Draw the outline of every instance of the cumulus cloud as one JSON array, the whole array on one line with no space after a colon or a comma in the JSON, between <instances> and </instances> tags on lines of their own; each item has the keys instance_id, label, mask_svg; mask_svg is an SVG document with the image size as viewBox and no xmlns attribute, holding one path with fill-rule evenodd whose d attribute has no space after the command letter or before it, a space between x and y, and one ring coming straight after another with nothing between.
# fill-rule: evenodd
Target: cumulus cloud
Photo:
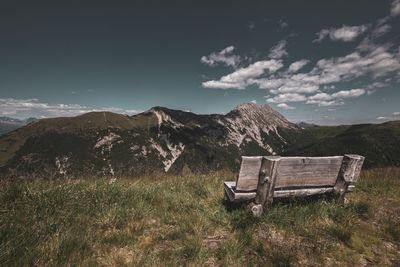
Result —
<instances>
[{"instance_id":1,"label":"cumulus cloud","mask_svg":"<svg viewBox=\"0 0 400 267\"><path fill-rule=\"evenodd\" d=\"M338 41L349 42L354 40L362 34L368 29L368 25L352 26L348 26L344 25L340 28L338 28L322 29L320 32L316 33L317 37L313 42L321 42L325 39L329 37L330 39L334 41Z\"/></svg>"},{"instance_id":2,"label":"cumulus cloud","mask_svg":"<svg viewBox=\"0 0 400 267\"><path fill-rule=\"evenodd\" d=\"M317 91L322 85L324 88L329 84L331 88L334 83L346 81L351 81L364 76L376 79L380 79L392 74L400 71L400 56L390 52L388 47L382 46L376 46L369 51L360 52L356 51L345 56L341 57L319 60L312 70L307 73L288 73L277 76L259 79L256 82L260 88L269 90L273 93L285 93L289 92L306 93L312 93ZM380 84L376 83L378 87L382 82Z\"/></svg>"},{"instance_id":3,"label":"cumulus cloud","mask_svg":"<svg viewBox=\"0 0 400 267\"><path fill-rule=\"evenodd\" d=\"M368 95L390 83L392 74L400 73L400 54L398 50L389 45L377 45L371 42L366 45L362 49L359 47L352 53L340 57L328 58L317 61L310 71L303 73L296 72L307 64L309 64L308 60L301 60L291 63L286 71L276 72L283 67L282 60L276 60L260 61L249 65L248 67L239 69L217 80L208 81L203 83L203 87L229 89L227 88L244 89L250 85L254 85L269 92L274 95L268 98L266 102L276 103L304 102L308 104L314 104L320 106L329 106L342 105L346 99L359 97L368 94ZM348 82L356 80L362 77L372 80L361 89L344 90L334 93L336 83ZM323 91L330 91L329 94Z\"/></svg>"},{"instance_id":4,"label":"cumulus cloud","mask_svg":"<svg viewBox=\"0 0 400 267\"><path fill-rule=\"evenodd\" d=\"M276 103L295 102L302 102L307 100L306 96L300 94L294 93L288 93L284 94L280 94L274 97L270 98L269 97L266 101L270 103Z\"/></svg>"},{"instance_id":5,"label":"cumulus cloud","mask_svg":"<svg viewBox=\"0 0 400 267\"><path fill-rule=\"evenodd\" d=\"M107 111L124 114L131 115L138 113L142 111L136 110L127 110L119 108L111 107L100 108L96 108L74 104L53 104L42 102L37 99L24 99L4 98L0 98L0 114L3 116L8 116L22 119L29 117L45 118L52 117L65 117L74 116L89 112L96 111Z\"/></svg>"},{"instance_id":6,"label":"cumulus cloud","mask_svg":"<svg viewBox=\"0 0 400 267\"><path fill-rule=\"evenodd\" d=\"M394 16L399 16L400 14L400 0L394 0L391 5L391 15Z\"/></svg>"},{"instance_id":7,"label":"cumulus cloud","mask_svg":"<svg viewBox=\"0 0 400 267\"><path fill-rule=\"evenodd\" d=\"M306 64L310 63L306 60L302 60L291 63L287 70L282 72L276 72L283 67L281 60L274 60L257 62L223 77L218 80L213 80L203 83L203 87L214 88L221 88L225 89L229 88L244 89L250 85L254 85L269 92L274 95L268 98L266 102L275 103L306 102L308 104L315 104L321 106L331 106L344 104L345 99L358 97L371 93L380 88L384 87L390 82L392 73L400 73L400 54L396 49L389 45L378 45L369 42L363 49L357 48L357 50L341 57L328 58L317 61L310 71L303 73L295 72ZM336 83L348 82L356 80L362 77L372 80L361 89L344 90L337 92L327 93L323 91L334 91ZM264 69L268 66L275 66L267 71Z\"/></svg>"},{"instance_id":8,"label":"cumulus cloud","mask_svg":"<svg viewBox=\"0 0 400 267\"><path fill-rule=\"evenodd\" d=\"M382 36L391 30L392 26L388 24L384 24L382 25L378 25L372 30L371 35L373 38L377 38Z\"/></svg>"},{"instance_id":9,"label":"cumulus cloud","mask_svg":"<svg viewBox=\"0 0 400 267\"><path fill-rule=\"evenodd\" d=\"M204 64L210 66L216 66L220 63L221 63L227 66L230 66L235 68L240 62L240 56L234 55L233 52L235 48L234 46L228 46L220 51L211 53L210 55L201 57L200 61Z\"/></svg>"},{"instance_id":10,"label":"cumulus cloud","mask_svg":"<svg viewBox=\"0 0 400 267\"><path fill-rule=\"evenodd\" d=\"M296 108L291 106L290 106L285 103L281 103L276 106L285 110L292 110Z\"/></svg>"},{"instance_id":11,"label":"cumulus cloud","mask_svg":"<svg viewBox=\"0 0 400 267\"><path fill-rule=\"evenodd\" d=\"M309 60L303 59L293 62L284 70L283 65L283 58L288 55L286 48L287 42L282 40L268 51L270 60L256 62L244 68L238 69L218 79L203 82L203 87L227 89L229 88L242 89L252 86L265 90L269 95L265 100L270 103L277 103L282 109L292 102L303 102L307 104L314 104L320 106L329 106L342 105L349 99L371 94L391 84L400 82L400 47L392 43L379 44L379 38L391 30L390 21L393 17L387 16L373 24L354 26L343 26L339 28L324 29L318 33L318 38L313 42L320 42L326 38L336 41L350 42L363 35L363 39L353 51L341 56L322 58L305 71L300 71L307 65L311 65ZM361 89L342 90L338 92L337 88L355 81ZM392 9L396 7L396 3L400 0L393 1ZM270 65L275 67L266 68Z\"/></svg>"},{"instance_id":12,"label":"cumulus cloud","mask_svg":"<svg viewBox=\"0 0 400 267\"><path fill-rule=\"evenodd\" d=\"M270 49L269 54L269 58L275 59L279 59L285 57L283 56L288 56L286 49L287 42L285 40L281 40L281 41Z\"/></svg>"},{"instance_id":13,"label":"cumulus cloud","mask_svg":"<svg viewBox=\"0 0 400 267\"><path fill-rule=\"evenodd\" d=\"M233 72L227 75L222 77L218 80L212 80L201 83L204 88L215 88L226 89L230 88L241 89L245 89L245 87L254 83L253 79L258 77L266 73L270 74L275 72L279 69L283 67L282 61L273 59L269 60L260 61L253 63L246 67L240 68Z\"/></svg>"},{"instance_id":14,"label":"cumulus cloud","mask_svg":"<svg viewBox=\"0 0 400 267\"><path fill-rule=\"evenodd\" d=\"M307 104L317 104L320 106L327 106L340 105L344 104L343 99L350 98L355 98L365 94L367 92L363 89L353 89L349 90L344 90L331 94L323 93L319 93L308 97Z\"/></svg>"},{"instance_id":15,"label":"cumulus cloud","mask_svg":"<svg viewBox=\"0 0 400 267\"><path fill-rule=\"evenodd\" d=\"M319 90L319 86L311 83L307 84L305 83L301 84L301 87L297 87L299 86L295 84L297 83L295 82L291 84L286 84L282 86L277 89L273 89L269 91L275 94L284 93L301 93L310 94L318 91Z\"/></svg>"},{"instance_id":16,"label":"cumulus cloud","mask_svg":"<svg viewBox=\"0 0 400 267\"><path fill-rule=\"evenodd\" d=\"M309 60L304 59L291 63L288 69L288 72L294 73L298 71L310 62Z\"/></svg>"}]
</instances>

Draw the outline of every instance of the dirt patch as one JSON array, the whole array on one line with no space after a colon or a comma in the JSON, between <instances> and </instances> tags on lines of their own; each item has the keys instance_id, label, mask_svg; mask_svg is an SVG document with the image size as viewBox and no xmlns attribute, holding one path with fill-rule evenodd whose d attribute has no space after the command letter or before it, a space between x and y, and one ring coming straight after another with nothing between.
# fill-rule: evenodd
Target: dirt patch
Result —
<instances>
[{"instance_id":1,"label":"dirt patch","mask_svg":"<svg viewBox=\"0 0 400 267\"><path fill-rule=\"evenodd\" d=\"M221 247L225 240L227 239L228 235L227 233L222 233L214 235L211 236L207 236L203 241L203 245L210 249L211 250L216 250Z\"/></svg>"}]
</instances>

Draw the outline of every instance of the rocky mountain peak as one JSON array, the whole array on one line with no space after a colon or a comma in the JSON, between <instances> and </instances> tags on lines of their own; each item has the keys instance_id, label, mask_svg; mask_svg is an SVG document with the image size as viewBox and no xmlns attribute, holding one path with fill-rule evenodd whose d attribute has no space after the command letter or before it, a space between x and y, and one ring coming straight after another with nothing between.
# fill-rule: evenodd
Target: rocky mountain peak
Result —
<instances>
[{"instance_id":1,"label":"rocky mountain peak","mask_svg":"<svg viewBox=\"0 0 400 267\"><path fill-rule=\"evenodd\" d=\"M245 103L239 105L225 116L228 118L235 119L240 119L245 122L253 122L257 123L260 127L267 125L274 127L278 126L288 128L292 128L296 126L288 121L285 117L266 104L260 105L253 103Z\"/></svg>"},{"instance_id":2,"label":"rocky mountain peak","mask_svg":"<svg viewBox=\"0 0 400 267\"><path fill-rule=\"evenodd\" d=\"M236 110L246 110L267 109L272 110L272 109L269 105L265 104L266 105L261 105L251 102L247 103L242 103L238 105L233 109Z\"/></svg>"},{"instance_id":3,"label":"rocky mountain peak","mask_svg":"<svg viewBox=\"0 0 400 267\"><path fill-rule=\"evenodd\" d=\"M266 142L265 136L275 135L282 143L288 142L279 134L279 129L298 129L298 126L290 122L283 116L268 105L258 105L254 103L245 103L239 105L225 116L226 125L229 133L228 138L230 142L234 143L239 147L249 142L256 142L261 147L270 153L275 155L275 152L268 142Z\"/></svg>"}]
</instances>

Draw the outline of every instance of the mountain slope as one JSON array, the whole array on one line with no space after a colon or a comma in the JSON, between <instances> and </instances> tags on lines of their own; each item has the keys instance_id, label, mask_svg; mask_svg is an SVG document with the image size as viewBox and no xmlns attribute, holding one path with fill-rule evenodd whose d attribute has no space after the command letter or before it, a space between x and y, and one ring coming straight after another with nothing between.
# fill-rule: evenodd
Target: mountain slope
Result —
<instances>
[{"instance_id":1,"label":"mountain slope","mask_svg":"<svg viewBox=\"0 0 400 267\"><path fill-rule=\"evenodd\" d=\"M0 136L19 128L23 126L33 122L37 120L38 119L32 118L30 118L23 120L16 119L8 117L0 117Z\"/></svg>"},{"instance_id":2,"label":"mountain slope","mask_svg":"<svg viewBox=\"0 0 400 267\"><path fill-rule=\"evenodd\" d=\"M171 172L175 173L183 170L202 171L224 168L234 168L238 166L240 155L264 155L281 154L290 142L292 135L296 135L300 128L266 105L242 104L226 115L213 114L209 115L197 115L193 113L159 107L155 107L145 112L131 117L107 112L94 112L71 118L57 118L41 120L3 136L0 140L0 163L3 171L13 176L32 177L45 177L77 175L126 176Z\"/></svg>"},{"instance_id":3,"label":"mountain slope","mask_svg":"<svg viewBox=\"0 0 400 267\"><path fill-rule=\"evenodd\" d=\"M360 154L366 157L364 164L365 167L390 166L400 166L400 121L393 121L380 124L366 124L354 125L332 126L321 126L304 129L298 138L298 142L287 150L284 154L289 155L300 155L309 156L318 155L322 156L327 155L342 155L346 153Z\"/></svg>"},{"instance_id":4,"label":"mountain slope","mask_svg":"<svg viewBox=\"0 0 400 267\"><path fill-rule=\"evenodd\" d=\"M400 122L390 122L376 125L372 124L336 126L316 126L304 128L290 122L267 105L261 106L249 103L240 105L225 115L218 114L202 115L160 107L156 107L137 115L129 116L107 112L93 112L70 118L60 118L44 119L30 124L0 137L0 170L3 175L30 178L40 177L99 176L137 176L151 174L190 172L204 172L220 169L238 169L241 155L288 155L295 156L304 155L309 156L342 155L348 153L360 154L366 157L365 166L400 166Z\"/></svg>"}]
</instances>

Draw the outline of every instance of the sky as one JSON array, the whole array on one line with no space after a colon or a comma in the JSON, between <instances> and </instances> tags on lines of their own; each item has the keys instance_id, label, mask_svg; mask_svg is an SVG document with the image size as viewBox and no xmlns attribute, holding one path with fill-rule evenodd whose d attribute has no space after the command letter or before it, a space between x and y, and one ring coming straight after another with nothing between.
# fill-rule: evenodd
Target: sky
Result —
<instances>
[{"instance_id":1,"label":"sky","mask_svg":"<svg viewBox=\"0 0 400 267\"><path fill-rule=\"evenodd\" d=\"M0 6L0 115L18 118L37 117L72 116L91 111L107 110L131 115L158 106L191 111L200 114L227 113L240 103L249 102L268 104L294 122L302 121L325 125L365 123L377 123L400 118L400 0L345 0L327 1L323 0L289 1L260 0L144 1L98 1L1 1Z\"/></svg>"}]
</instances>

